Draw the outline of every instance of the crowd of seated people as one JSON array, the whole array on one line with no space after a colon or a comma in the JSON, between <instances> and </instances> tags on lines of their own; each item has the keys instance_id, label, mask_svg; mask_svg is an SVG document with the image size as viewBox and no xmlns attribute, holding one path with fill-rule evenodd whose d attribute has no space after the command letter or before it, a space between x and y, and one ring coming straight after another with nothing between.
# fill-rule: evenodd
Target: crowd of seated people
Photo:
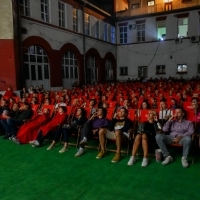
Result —
<instances>
[{"instance_id":1,"label":"crowd of seated people","mask_svg":"<svg viewBox=\"0 0 200 200\"><path fill-rule=\"evenodd\" d=\"M188 123L186 119L190 119L196 125L200 120L199 102L200 84L198 81L168 81L160 79L156 81L140 82L140 81L117 83L112 83L89 85L74 87L70 90L64 89L61 91L45 91L42 85L35 88L31 85L29 89L23 88L19 96L15 95L11 88L1 97L0 110L1 121L0 126L0 134L18 144L30 143L32 147L40 147L49 133L53 131L53 140L47 150L52 150L59 139L63 136L64 142L64 146L58 153L63 153L67 151L71 132L78 134L77 127L81 127L80 134L79 148L75 156L82 156L85 150L85 146L89 139L91 134L98 136L100 144L100 151L96 157L98 160L106 156L106 148L105 139L115 140L116 144L116 153L112 160L113 164L121 159L121 144L124 137L134 139L132 154L127 165L133 165L136 161L136 155L139 147L141 144L144 152L142 164L143 168L148 165L148 155L149 147L153 143L157 142L162 151L164 158L163 165L170 163L173 160L166 148L165 143L170 144L174 142L183 146L183 157L181 161L184 167L188 167L187 157L191 143L188 138L194 131L193 123ZM184 123L189 125L183 125L183 130L177 130L176 126L180 127L179 123ZM172 132L171 138L165 137L163 132ZM143 130L135 128L137 124L143 124ZM187 117L184 113L182 106L186 111ZM183 138L187 135L187 141ZM134 129L133 131L128 131Z\"/></svg>"}]
</instances>

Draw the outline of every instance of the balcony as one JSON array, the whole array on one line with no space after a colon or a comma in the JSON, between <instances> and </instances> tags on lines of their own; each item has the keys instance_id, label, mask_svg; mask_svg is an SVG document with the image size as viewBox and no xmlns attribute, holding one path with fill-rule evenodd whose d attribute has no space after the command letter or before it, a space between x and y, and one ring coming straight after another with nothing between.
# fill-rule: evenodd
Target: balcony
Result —
<instances>
[{"instance_id":1,"label":"balcony","mask_svg":"<svg viewBox=\"0 0 200 200\"><path fill-rule=\"evenodd\" d=\"M171 7L170 8L169 3L162 3L151 6L146 6L138 8L131 9L123 11L117 12L117 14L116 14L118 18L125 17L137 16L139 15L150 14L160 12L166 12L172 10L176 10L180 9L193 7L200 6L200 0L196 1L194 1L183 3L182 2L176 3L172 1L171 3Z\"/></svg>"}]
</instances>

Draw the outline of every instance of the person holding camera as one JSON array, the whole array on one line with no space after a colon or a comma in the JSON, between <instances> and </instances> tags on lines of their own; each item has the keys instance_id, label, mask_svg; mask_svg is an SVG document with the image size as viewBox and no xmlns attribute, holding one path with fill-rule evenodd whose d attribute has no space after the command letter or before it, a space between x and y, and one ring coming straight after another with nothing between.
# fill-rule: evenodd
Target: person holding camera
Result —
<instances>
[{"instance_id":1,"label":"person holding camera","mask_svg":"<svg viewBox=\"0 0 200 200\"><path fill-rule=\"evenodd\" d=\"M184 119L184 112L183 108L179 107L181 108L176 108L175 113L175 115L172 115L166 123L164 124L163 129L164 132L169 132L169 135L160 134L156 135L156 139L157 143L161 150L164 157L164 162L163 160L162 165L166 165L173 161L172 157L169 153L167 149L166 144L170 144L174 143L179 144L183 146L183 153L181 161L182 162L182 166L185 168L189 166L187 159L189 152L192 140L191 141L191 136L194 132L194 127L192 122Z\"/></svg>"},{"instance_id":2,"label":"person holding camera","mask_svg":"<svg viewBox=\"0 0 200 200\"><path fill-rule=\"evenodd\" d=\"M146 167L148 164L148 160L147 156L148 156L149 145L154 144L155 144L155 136L160 130L161 132L161 126L159 122L155 111L151 110L150 110L148 114L148 121L145 122L140 124L138 128L137 134L135 137L135 138L132 150L132 154L127 164L130 166L134 164L136 161L136 154L138 150L141 143L142 143L143 153L144 153L143 158L142 164L141 165L142 167Z\"/></svg>"}]
</instances>

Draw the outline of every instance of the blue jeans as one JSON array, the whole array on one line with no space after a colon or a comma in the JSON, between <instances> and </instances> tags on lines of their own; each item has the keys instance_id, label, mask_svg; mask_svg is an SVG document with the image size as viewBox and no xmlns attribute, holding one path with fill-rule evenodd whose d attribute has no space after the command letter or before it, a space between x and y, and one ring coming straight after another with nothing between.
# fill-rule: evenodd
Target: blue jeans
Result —
<instances>
[{"instance_id":1,"label":"blue jeans","mask_svg":"<svg viewBox=\"0 0 200 200\"><path fill-rule=\"evenodd\" d=\"M172 144L173 142L174 136L161 134L157 134L156 137L156 139L157 143L161 150L164 157L166 157L170 154L169 153L167 149L166 144ZM186 158L187 158L187 157L189 153L190 148L192 140L191 141L191 136L186 136L184 137L180 140L178 144L182 145L183 147L183 154L182 156Z\"/></svg>"},{"instance_id":2,"label":"blue jeans","mask_svg":"<svg viewBox=\"0 0 200 200\"><path fill-rule=\"evenodd\" d=\"M23 121L21 120L10 118L6 119L2 119L1 122L2 125L8 135L12 136L16 136L17 134L18 127L22 125L23 123Z\"/></svg>"}]
</instances>

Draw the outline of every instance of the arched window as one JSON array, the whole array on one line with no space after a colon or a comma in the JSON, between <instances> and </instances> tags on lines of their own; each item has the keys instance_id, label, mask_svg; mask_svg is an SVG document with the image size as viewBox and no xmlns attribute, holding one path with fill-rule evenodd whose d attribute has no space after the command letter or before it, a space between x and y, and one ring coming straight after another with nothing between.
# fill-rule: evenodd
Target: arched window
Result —
<instances>
[{"instance_id":1,"label":"arched window","mask_svg":"<svg viewBox=\"0 0 200 200\"><path fill-rule=\"evenodd\" d=\"M106 80L113 80L113 72L112 63L111 59L107 59L105 65L106 76Z\"/></svg>"},{"instance_id":2,"label":"arched window","mask_svg":"<svg viewBox=\"0 0 200 200\"><path fill-rule=\"evenodd\" d=\"M76 81L78 81L78 71L77 60L73 52L71 51L67 51L64 55L62 59L62 68L63 82L63 86L66 88L71 88L72 84Z\"/></svg>"},{"instance_id":3,"label":"arched window","mask_svg":"<svg viewBox=\"0 0 200 200\"><path fill-rule=\"evenodd\" d=\"M98 71L97 66L96 59L94 55L93 55L89 56L89 57L87 61L87 80L89 84L93 83L93 82L98 80Z\"/></svg>"},{"instance_id":4,"label":"arched window","mask_svg":"<svg viewBox=\"0 0 200 200\"><path fill-rule=\"evenodd\" d=\"M27 53L25 54L24 65L24 73L26 85L26 87L30 87L28 86L32 85L35 87L41 85L43 85L45 89L49 90L50 89L49 72L49 63L47 55L43 49L41 47L37 46L30 46Z\"/></svg>"}]
</instances>

